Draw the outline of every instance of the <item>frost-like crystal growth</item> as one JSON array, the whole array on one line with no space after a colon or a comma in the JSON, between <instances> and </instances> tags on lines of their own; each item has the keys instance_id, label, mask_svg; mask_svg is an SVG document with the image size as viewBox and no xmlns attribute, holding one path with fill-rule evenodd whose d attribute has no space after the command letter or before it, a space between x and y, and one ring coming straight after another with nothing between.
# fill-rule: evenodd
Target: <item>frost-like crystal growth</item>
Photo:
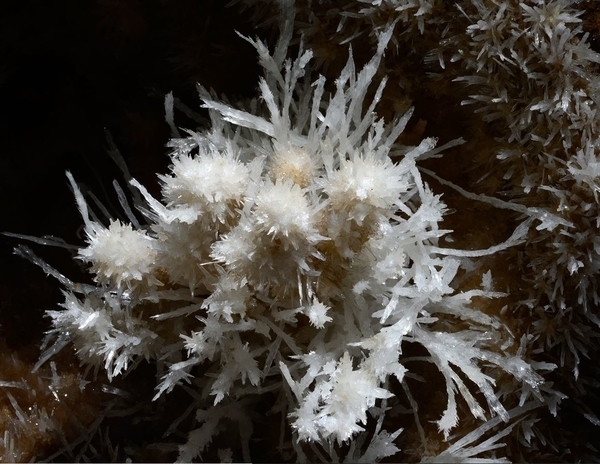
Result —
<instances>
[{"instance_id":1,"label":"frost-like crystal growth","mask_svg":"<svg viewBox=\"0 0 600 464\"><path fill-rule=\"evenodd\" d=\"M113 282L120 288L123 282L140 281L146 276L150 274L153 269L157 253L152 246L154 240L148 236L144 230L134 230L130 224L121 224L119 220L110 223L109 228L95 227L88 234L89 246L80 250L79 256L82 260L91 263L91 271L95 273L99 282Z\"/></svg>"},{"instance_id":2,"label":"frost-like crystal growth","mask_svg":"<svg viewBox=\"0 0 600 464\"><path fill-rule=\"evenodd\" d=\"M206 156L194 158L188 155L173 158L172 176L159 176L164 183L162 191L168 206L179 206L197 209L198 215L209 214L212 221L226 222L227 218L234 215L234 210L245 194L249 174L246 166L238 161L232 152L212 153ZM227 173L226 177L222 173Z\"/></svg>"},{"instance_id":3,"label":"frost-like crystal growth","mask_svg":"<svg viewBox=\"0 0 600 464\"><path fill-rule=\"evenodd\" d=\"M405 379L419 363L436 366L443 403L436 422L445 440L462 419L511 418L502 402L507 394L496 389L493 375L503 373L522 388L522 403L534 395L541 402L542 377L516 353L512 337L495 316L481 311L473 301L501 296L491 290L491 274L485 289L470 288L457 293L454 283L458 273L474 264L465 258L474 258L520 243L528 222L504 243L486 250L454 250L441 247L438 240L448 232L440 227L447 207L422 179L417 161L434 154L436 139L426 138L414 147L398 143L413 110L385 122L375 112L386 82L375 77L394 29L390 26L379 32L376 53L358 73L351 55L334 84L306 73L312 54L301 47L297 60L286 59L293 22L289 19L273 55L262 42L247 39L255 46L265 73L259 84L262 107L254 100L244 111L220 102L200 87L213 127L170 142L173 149L171 173L161 176L163 201L153 198L141 184L131 181L146 201L139 206L149 223L135 228L114 221L107 229L89 218L83 195L73 186L86 226L89 244L78 253L90 266L102 288L70 286L64 311L49 311L60 345L71 339L82 362L103 367L112 379L143 357L161 366L155 399L172 392L180 383L191 383L198 426L180 449L180 460L199 458L222 428L238 422L243 459L251 459L248 443L252 430L252 405L266 394L291 432L281 433L279 447L301 460L339 460L338 453L346 453L349 460L380 459L399 451L393 442L400 435L400 426L386 432L388 418L407 410L419 415ZM405 357L406 346L420 346L421 355Z\"/></svg>"}]
</instances>

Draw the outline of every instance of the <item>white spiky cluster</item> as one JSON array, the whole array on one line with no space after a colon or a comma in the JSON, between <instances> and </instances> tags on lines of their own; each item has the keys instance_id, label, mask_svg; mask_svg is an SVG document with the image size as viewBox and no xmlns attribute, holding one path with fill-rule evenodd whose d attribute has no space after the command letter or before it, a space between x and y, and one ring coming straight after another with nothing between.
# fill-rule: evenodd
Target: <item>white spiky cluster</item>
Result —
<instances>
[{"instance_id":1,"label":"white spiky cluster","mask_svg":"<svg viewBox=\"0 0 600 464\"><path fill-rule=\"evenodd\" d=\"M124 284L129 285L137 281L141 281L144 276L149 276L154 269L154 265L157 253L151 244L153 240L143 230L134 230L130 224L123 224L119 221L111 221L108 228L97 227L97 224L91 223L88 229L88 236L89 246L80 250L79 257L83 260L91 264L91 269L99 282L116 284L118 288Z\"/></svg>"},{"instance_id":2,"label":"white spiky cluster","mask_svg":"<svg viewBox=\"0 0 600 464\"><path fill-rule=\"evenodd\" d=\"M373 461L396 454L400 427L388 430L393 417L407 411L415 414L415 428L422 430L406 377L421 378L420 362L435 365L444 401L435 421L445 441L461 420L488 421L437 458L470 458L483 451L493 461L500 435L480 447L467 448L490 428L546 403L549 389L538 371L554 369L551 363L528 364L521 349L528 337L517 340L495 312L482 310L476 302L502 295L492 291L491 274L486 274L482 288L456 288L460 273L477 267L471 260L522 243L534 219L527 219L506 242L486 250L458 250L441 247L440 240L448 231L440 227L447 207L423 180L417 161L437 154L436 139L426 138L416 146L402 146L397 142L413 111L385 123L375 112L387 80L375 78L395 26L391 25L378 33L376 55L357 73L351 56L331 89L323 77L313 78L307 73L312 53L301 49L297 60L286 59L292 22L289 17L274 54L261 42L252 40L265 72L259 86L263 107L251 102L249 111L233 108L199 89L213 122L210 129L171 140L172 172L161 176L162 200L157 200L138 182L131 182L146 201L140 207L149 222L147 227L112 222L107 228L90 219L84 197L72 183L86 225L87 243L78 256L89 264L98 286L68 287L63 311L49 311L60 345L71 340L83 362L104 368L111 379L142 359L155 360L161 369L155 400L184 382L193 383L198 428L191 431L179 457L183 462L202 456L226 419L239 423L243 459L251 460L247 443L252 430L251 405L267 393L274 398L273 412L285 417L293 438L281 433L280 451L299 460ZM419 18L428 15L435 2L388 2L402 18L416 8ZM552 213L524 207L517 210L543 222L538 228L553 231L561 222ZM567 24L571 18L552 11L553 25ZM406 346L419 346L423 355L406 357ZM365 2L365 16L383 2ZM500 389L495 380L504 375L510 388ZM595 182L586 169L581 182ZM538 34L548 34L543 22ZM532 16L533 7L522 14Z\"/></svg>"}]
</instances>

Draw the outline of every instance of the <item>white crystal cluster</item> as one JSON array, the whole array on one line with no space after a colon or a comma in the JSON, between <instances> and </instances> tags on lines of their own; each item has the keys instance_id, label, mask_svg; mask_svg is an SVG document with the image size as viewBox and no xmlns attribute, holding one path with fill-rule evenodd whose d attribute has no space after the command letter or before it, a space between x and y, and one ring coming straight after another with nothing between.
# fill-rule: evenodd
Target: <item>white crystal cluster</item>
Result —
<instances>
[{"instance_id":1,"label":"white crystal cluster","mask_svg":"<svg viewBox=\"0 0 600 464\"><path fill-rule=\"evenodd\" d=\"M178 456L182 462L201 457L226 420L239 423L242 459L251 459L248 443L253 430L252 405L264 394L275 398L272 410L292 432L281 432L280 452L289 459L372 461L396 454L400 428L385 429L394 415L410 411L419 429L418 409L405 379L422 364L433 364L444 382L437 389L445 399L435 423L446 440L465 413L478 421L495 417L504 422L542 402L542 378L522 357L518 342L493 313L487 313L473 302L501 296L491 290L491 275L484 279L484 288L456 289L457 276L473 268L472 259L521 243L529 221L502 244L487 250L454 250L440 246L445 205L423 180L417 161L437 155L436 140L427 137L414 147L397 143L413 111L386 122L375 113L387 79L375 78L394 28L388 27L378 34L376 55L358 72L351 56L333 86L307 72L312 53L301 49L297 59L286 58L293 24L289 17L273 54L261 41L248 39L255 46L265 73L259 84L261 100L241 110L220 102L201 88L204 106L210 110L211 128L171 140L171 173L161 176L162 198L160 202L135 180L131 182L146 201L139 206L149 222L144 226L130 213L131 225L112 221L107 228L92 218L83 195L70 178L85 225L87 245L79 250L78 257L88 264L97 286L68 286L63 310L49 312L58 339L48 355L71 341L83 362L106 371L110 379L132 369L143 359L155 361L160 369L155 401L187 382L197 391L193 405L199 427L191 431ZM495 380L502 372L518 386L518 406L508 411L502 402L515 392L498 390ZM405 357L407 347L419 345L424 355ZM498 447L492 442L478 451L469 456Z\"/></svg>"}]
</instances>

